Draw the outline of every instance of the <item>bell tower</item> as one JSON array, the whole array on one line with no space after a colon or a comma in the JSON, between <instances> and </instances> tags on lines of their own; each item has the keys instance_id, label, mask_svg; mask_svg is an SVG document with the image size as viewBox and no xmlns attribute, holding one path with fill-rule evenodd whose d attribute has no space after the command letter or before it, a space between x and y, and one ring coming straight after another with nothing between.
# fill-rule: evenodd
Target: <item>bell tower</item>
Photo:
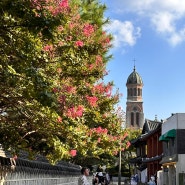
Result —
<instances>
[{"instance_id":1,"label":"bell tower","mask_svg":"<svg viewBox=\"0 0 185 185\"><path fill-rule=\"evenodd\" d=\"M143 127L144 121L143 105L142 94L143 82L141 76L136 72L135 65L133 70L134 71L130 74L127 80L126 87L127 85L127 93L126 112L126 126L127 128L140 129Z\"/></svg>"}]
</instances>

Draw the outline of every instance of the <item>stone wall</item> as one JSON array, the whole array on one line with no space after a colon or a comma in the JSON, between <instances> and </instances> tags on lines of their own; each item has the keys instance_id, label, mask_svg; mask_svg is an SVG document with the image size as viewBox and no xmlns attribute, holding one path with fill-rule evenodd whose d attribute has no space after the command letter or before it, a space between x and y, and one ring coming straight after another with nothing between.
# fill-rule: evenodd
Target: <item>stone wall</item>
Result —
<instances>
[{"instance_id":1,"label":"stone wall","mask_svg":"<svg viewBox=\"0 0 185 185\"><path fill-rule=\"evenodd\" d=\"M72 164L64 161L60 161L57 165L52 165L42 158L42 160L40 159L34 161L23 158L19 158L16 160L11 159L13 158L1 157L0 158L0 185L77 185L78 178L80 175L80 167L77 165Z\"/></svg>"}]
</instances>

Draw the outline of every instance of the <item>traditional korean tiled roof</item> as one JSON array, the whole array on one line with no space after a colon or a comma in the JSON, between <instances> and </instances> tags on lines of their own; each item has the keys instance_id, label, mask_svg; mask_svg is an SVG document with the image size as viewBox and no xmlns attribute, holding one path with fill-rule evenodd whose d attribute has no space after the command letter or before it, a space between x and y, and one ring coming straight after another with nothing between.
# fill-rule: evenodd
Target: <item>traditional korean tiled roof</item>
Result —
<instances>
[{"instance_id":1,"label":"traditional korean tiled roof","mask_svg":"<svg viewBox=\"0 0 185 185\"><path fill-rule=\"evenodd\" d=\"M157 120L151 121L153 120L145 119L145 122L143 127L142 134L145 134L150 132L156 129L162 125L162 122L160 122Z\"/></svg>"},{"instance_id":2,"label":"traditional korean tiled roof","mask_svg":"<svg viewBox=\"0 0 185 185\"><path fill-rule=\"evenodd\" d=\"M158 131L161 127L162 126L162 122L147 120L145 120L145 123L143 127L142 134L137 138L131 141L131 144L136 145L138 144L136 143L138 143L145 140L151 135Z\"/></svg>"},{"instance_id":3,"label":"traditional korean tiled roof","mask_svg":"<svg viewBox=\"0 0 185 185\"><path fill-rule=\"evenodd\" d=\"M159 155L158 157L158 155L153 157L148 158L146 157L147 158L142 158L142 162L145 163L154 161L159 160L161 160L163 156L163 154Z\"/></svg>"}]
</instances>

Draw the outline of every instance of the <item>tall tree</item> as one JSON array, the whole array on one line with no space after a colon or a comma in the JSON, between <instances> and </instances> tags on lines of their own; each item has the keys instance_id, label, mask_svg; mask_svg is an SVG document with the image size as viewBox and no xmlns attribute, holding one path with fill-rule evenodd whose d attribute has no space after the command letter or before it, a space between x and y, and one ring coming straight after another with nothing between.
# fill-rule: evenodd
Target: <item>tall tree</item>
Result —
<instances>
[{"instance_id":1,"label":"tall tree","mask_svg":"<svg viewBox=\"0 0 185 185\"><path fill-rule=\"evenodd\" d=\"M5 0L0 3L0 13L1 17L0 26L0 114L0 143L2 143L5 149L9 149L14 153L18 153L19 150L26 150L32 155L39 154L43 154L52 162L62 159L68 159L75 156L74 161L80 157L96 157L97 159L103 155L113 155L117 152L120 140L124 140L125 147L127 143L124 130L119 129L123 121L116 110L115 106L119 101L119 93L112 94L113 81L106 84L101 81L106 73L106 65L110 57L107 54L110 47L111 36L103 31L103 26L106 22L103 16L105 6L100 4L97 0L75 1L77 0L16 0L12 2L11 0Z\"/></svg>"}]
</instances>

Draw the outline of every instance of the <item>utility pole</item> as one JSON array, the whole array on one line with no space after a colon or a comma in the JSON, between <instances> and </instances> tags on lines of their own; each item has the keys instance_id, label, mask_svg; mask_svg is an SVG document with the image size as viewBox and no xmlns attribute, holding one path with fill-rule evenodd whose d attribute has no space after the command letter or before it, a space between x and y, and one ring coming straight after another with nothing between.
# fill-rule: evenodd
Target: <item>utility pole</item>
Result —
<instances>
[{"instance_id":1,"label":"utility pole","mask_svg":"<svg viewBox=\"0 0 185 185\"><path fill-rule=\"evenodd\" d=\"M121 185L121 148L120 146L119 157L119 166L118 179L118 185Z\"/></svg>"}]
</instances>

